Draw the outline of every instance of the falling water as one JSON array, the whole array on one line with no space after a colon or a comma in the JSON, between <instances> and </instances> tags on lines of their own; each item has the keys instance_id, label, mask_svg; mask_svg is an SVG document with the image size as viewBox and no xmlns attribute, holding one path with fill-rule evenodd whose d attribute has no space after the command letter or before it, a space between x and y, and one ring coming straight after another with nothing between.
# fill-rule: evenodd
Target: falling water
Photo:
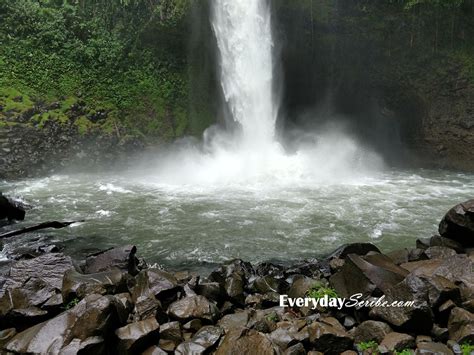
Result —
<instances>
[{"instance_id":1,"label":"falling water","mask_svg":"<svg viewBox=\"0 0 474 355\"><path fill-rule=\"evenodd\" d=\"M221 78L221 83L225 99L228 104L234 120L240 124L242 129L242 144L250 145L257 149L263 146L270 146L274 144L275 125L277 110L272 96L272 81L273 71L271 22L269 9L265 0L218 0L214 2L213 26L220 54Z\"/></svg>"}]
</instances>

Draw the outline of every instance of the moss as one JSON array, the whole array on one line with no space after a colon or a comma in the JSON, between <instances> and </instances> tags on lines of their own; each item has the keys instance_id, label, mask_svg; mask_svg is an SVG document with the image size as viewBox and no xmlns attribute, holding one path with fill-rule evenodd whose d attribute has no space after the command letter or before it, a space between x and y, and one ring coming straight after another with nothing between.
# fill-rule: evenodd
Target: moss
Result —
<instances>
[{"instance_id":1,"label":"moss","mask_svg":"<svg viewBox=\"0 0 474 355\"><path fill-rule=\"evenodd\" d=\"M77 128L79 133L82 135L86 134L89 131L94 127L94 124L88 119L84 116L80 116L74 123L74 124Z\"/></svg>"},{"instance_id":2,"label":"moss","mask_svg":"<svg viewBox=\"0 0 474 355\"><path fill-rule=\"evenodd\" d=\"M10 111L21 112L25 111L33 106L33 103L31 99L27 94L16 89L12 87L5 87L0 89L0 104L3 108L4 111Z\"/></svg>"},{"instance_id":3,"label":"moss","mask_svg":"<svg viewBox=\"0 0 474 355\"><path fill-rule=\"evenodd\" d=\"M188 118L187 113L184 109L180 108L176 108L173 112L173 114L175 118L175 129L174 136L176 137L180 137L184 135L188 126Z\"/></svg>"}]
</instances>

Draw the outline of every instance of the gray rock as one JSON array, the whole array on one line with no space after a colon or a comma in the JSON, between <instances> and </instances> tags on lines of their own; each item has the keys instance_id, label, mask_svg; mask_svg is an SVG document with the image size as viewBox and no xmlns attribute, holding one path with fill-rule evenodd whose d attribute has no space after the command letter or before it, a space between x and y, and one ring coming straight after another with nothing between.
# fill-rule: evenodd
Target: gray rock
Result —
<instances>
[{"instance_id":1,"label":"gray rock","mask_svg":"<svg viewBox=\"0 0 474 355\"><path fill-rule=\"evenodd\" d=\"M422 342L417 344L417 349L415 353L416 354L428 354L433 355L431 354L448 355L453 355L454 353L445 345L441 343L429 342Z\"/></svg>"},{"instance_id":2,"label":"gray rock","mask_svg":"<svg viewBox=\"0 0 474 355\"><path fill-rule=\"evenodd\" d=\"M412 336L403 333L391 332L386 335L382 341L380 345L381 347L393 352L394 351L400 351L407 348L413 348L415 345L415 340Z\"/></svg>"},{"instance_id":3,"label":"gray rock","mask_svg":"<svg viewBox=\"0 0 474 355\"><path fill-rule=\"evenodd\" d=\"M214 346L220 339L224 332L222 328L217 326L204 326L193 336L192 341L194 343L200 345L206 349L206 350Z\"/></svg>"},{"instance_id":4,"label":"gray rock","mask_svg":"<svg viewBox=\"0 0 474 355\"><path fill-rule=\"evenodd\" d=\"M441 221L439 227L439 231L440 235L446 238L451 239L459 243L465 247L474 247L474 198L457 205L448 211Z\"/></svg>"},{"instance_id":5,"label":"gray rock","mask_svg":"<svg viewBox=\"0 0 474 355\"><path fill-rule=\"evenodd\" d=\"M335 318L328 317L312 323L307 327L309 334L309 339L310 343L317 351L321 351L325 354L339 354L344 351L351 349L353 344L353 339L345 329Z\"/></svg>"},{"instance_id":6,"label":"gray rock","mask_svg":"<svg viewBox=\"0 0 474 355\"><path fill-rule=\"evenodd\" d=\"M388 333L392 332L392 328L386 323L372 320L368 320L361 323L355 330L354 335L354 339L355 343L374 341L380 343Z\"/></svg>"},{"instance_id":7,"label":"gray rock","mask_svg":"<svg viewBox=\"0 0 474 355\"><path fill-rule=\"evenodd\" d=\"M271 355L275 354L272 344L266 336L254 330L242 328L236 328L226 333L225 337L218 347L215 353L217 355L233 355L248 354Z\"/></svg>"},{"instance_id":8,"label":"gray rock","mask_svg":"<svg viewBox=\"0 0 474 355\"><path fill-rule=\"evenodd\" d=\"M159 344L162 349L166 351L174 351L179 344L184 341L180 322L173 321L175 322L169 322L161 325L160 334L160 339Z\"/></svg>"},{"instance_id":9,"label":"gray rock","mask_svg":"<svg viewBox=\"0 0 474 355\"><path fill-rule=\"evenodd\" d=\"M345 244L341 246L328 256L328 259L338 258L343 259L350 254L355 254L361 256L363 256L370 252L375 252L380 253L380 250L374 245L370 243L352 243L350 244Z\"/></svg>"},{"instance_id":10,"label":"gray rock","mask_svg":"<svg viewBox=\"0 0 474 355\"><path fill-rule=\"evenodd\" d=\"M169 315L174 318L183 321L188 320L192 318L197 318L207 320L212 322L216 320L219 314L219 312L215 304L209 301L205 297L198 295L195 296L187 297L174 302L169 306L168 311Z\"/></svg>"},{"instance_id":11,"label":"gray rock","mask_svg":"<svg viewBox=\"0 0 474 355\"><path fill-rule=\"evenodd\" d=\"M451 312L448 323L449 335L449 339L453 340L460 344L465 342L473 344L474 342L474 315L468 311L461 308L455 307Z\"/></svg>"},{"instance_id":12,"label":"gray rock","mask_svg":"<svg viewBox=\"0 0 474 355\"><path fill-rule=\"evenodd\" d=\"M47 321L34 326L16 335L6 344L5 349L12 352L21 353L58 353L63 349L73 343L74 348L80 348L87 347L90 342L90 337L109 337L115 326L123 324L119 317L119 313L122 305L112 296L89 295L73 308ZM97 338L91 342L97 344Z\"/></svg>"},{"instance_id":13,"label":"gray rock","mask_svg":"<svg viewBox=\"0 0 474 355\"><path fill-rule=\"evenodd\" d=\"M86 263L84 269L84 273L96 273L109 270L112 268L118 268L122 270L127 271L132 275L135 275L139 273L138 266L139 262L136 256L137 247L130 245L113 248L90 255L86 259Z\"/></svg>"},{"instance_id":14,"label":"gray rock","mask_svg":"<svg viewBox=\"0 0 474 355\"><path fill-rule=\"evenodd\" d=\"M155 318L148 318L148 319L132 323L116 330L115 333L118 339L117 349L119 354L134 354L142 352L152 345L158 339L160 326Z\"/></svg>"}]
</instances>

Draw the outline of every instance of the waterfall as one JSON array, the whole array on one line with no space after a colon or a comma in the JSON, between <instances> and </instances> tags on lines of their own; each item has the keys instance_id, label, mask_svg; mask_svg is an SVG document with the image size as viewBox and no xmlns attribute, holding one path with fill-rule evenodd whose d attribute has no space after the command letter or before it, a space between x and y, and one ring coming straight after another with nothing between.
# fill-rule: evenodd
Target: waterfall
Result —
<instances>
[{"instance_id":1,"label":"waterfall","mask_svg":"<svg viewBox=\"0 0 474 355\"><path fill-rule=\"evenodd\" d=\"M273 73L271 19L269 7L265 0L215 0L212 24L217 41L220 57L220 76L222 89L233 119L240 124L242 131L242 145L255 148L269 146L274 143L275 127L277 105L274 104L272 92L272 79Z\"/></svg>"}]
</instances>

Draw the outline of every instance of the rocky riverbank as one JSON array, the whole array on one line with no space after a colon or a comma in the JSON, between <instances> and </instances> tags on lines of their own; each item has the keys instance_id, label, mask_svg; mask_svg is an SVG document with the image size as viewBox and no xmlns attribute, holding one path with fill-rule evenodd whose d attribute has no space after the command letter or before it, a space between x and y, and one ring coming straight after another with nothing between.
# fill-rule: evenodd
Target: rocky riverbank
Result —
<instances>
[{"instance_id":1,"label":"rocky riverbank","mask_svg":"<svg viewBox=\"0 0 474 355\"><path fill-rule=\"evenodd\" d=\"M373 244L359 243L342 246L326 258L319 260L308 260L287 267L266 262L256 265L240 260L232 260L222 265L205 278L191 272L175 272L149 267L137 257L137 249L133 246L120 247L88 256L82 263L76 263L68 256L49 248L42 255L9 262L0 278L0 348L9 353L92 354L206 354L347 354L471 354L474 342L474 199L452 208L440 223L440 235L417 241L416 246L383 254ZM358 292L368 301L383 297L388 301L414 301L413 307L345 307L341 309L329 307L280 307L280 295L296 298L350 297Z\"/></svg>"}]
</instances>

